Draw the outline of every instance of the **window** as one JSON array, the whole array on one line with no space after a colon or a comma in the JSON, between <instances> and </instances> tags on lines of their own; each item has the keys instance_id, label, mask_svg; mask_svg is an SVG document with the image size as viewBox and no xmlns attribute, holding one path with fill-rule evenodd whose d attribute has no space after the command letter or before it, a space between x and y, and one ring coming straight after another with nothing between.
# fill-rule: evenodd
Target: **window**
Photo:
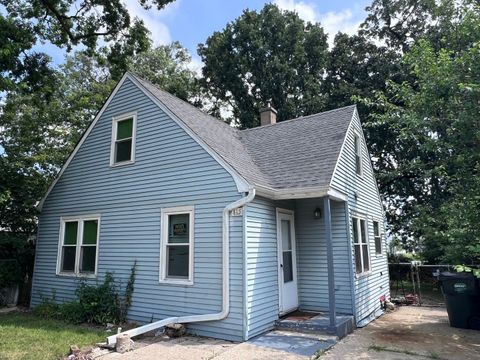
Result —
<instances>
[{"instance_id":1,"label":"window","mask_svg":"<svg viewBox=\"0 0 480 360\"><path fill-rule=\"evenodd\" d=\"M375 250L377 255L383 254L382 253L382 238L381 236L379 222L375 221L373 221L374 238L375 244Z\"/></svg>"},{"instance_id":2,"label":"window","mask_svg":"<svg viewBox=\"0 0 480 360\"><path fill-rule=\"evenodd\" d=\"M356 174L360 176L362 175L362 155L360 138L358 134L355 134L354 139L355 163L356 173Z\"/></svg>"},{"instance_id":3,"label":"window","mask_svg":"<svg viewBox=\"0 0 480 360\"><path fill-rule=\"evenodd\" d=\"M370 269L368 241L367 235L366 220L355 217L352 218L353 228L353 234L355 258L355 263L356 273L360 274L368 272Z\"/></svg>"},{"instance_id":4,"label":"window","mask_svg":"<svg viewBox=\"0 0 480 360\"><path fill-rule=\"evenodd\" d=\"M58 258L57 265L57 274L63 275L84 276L95 276L97 268L98 243L100 218L97 214L90 216L62 218L60 228L60 237Z\"/></svg>"},{"instance_id":5,"label":"window","mask_svg":"<svg viewBox=\"0 0 480 360\"><path fill-rule=\"evenodd\" d=\"M136 113L131 113L113 118L112 129L111 157L110 162L111 166L115 166L133 163L135 159L135 149L136 127Z\"/></svg>"},{"instance_id":6,"label":"window","mask_svg":"<svg viewBox=\"0 0 480 360\"><path fill-rule=\"evenodd\" d=\"M193 252L194 230L194 208L189 206L187 207L182 207L162 209L161 234L161 256L160 281L165 282L189 285L193 284Z\"/></svg>"}]
</instances>

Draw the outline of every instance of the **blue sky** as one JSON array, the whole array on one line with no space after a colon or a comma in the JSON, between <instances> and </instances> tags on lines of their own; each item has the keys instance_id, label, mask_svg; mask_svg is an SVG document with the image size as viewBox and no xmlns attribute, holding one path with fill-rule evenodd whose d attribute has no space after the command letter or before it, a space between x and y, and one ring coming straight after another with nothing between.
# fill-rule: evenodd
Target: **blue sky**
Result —
<instances>
[{"instance_id":1,"label":"blue sky","mask_svg":"<svg viewBox=\"0 0 480 360\"><path fill-rule=\"evenodd\" d=\"M147 11L138 4L138 0L124 0L131 14L142 18L151 32L155 44L166 44L172 41L178 41L187 48L193 57L192 68L198 68L201 64L196 52L198 44L204 42L213 32L222 30L228 22L232 21L241 15L245 8L259 10L269 1L253 0L177 0L160 11L153 8ZM323 1L319 0L271 0L281 8L296 11L304 20L320 22L329 34L330 42L338 31L354 33L366 15L364 8L370 4L371 0L362 0L358 1L348 0ZM53 57L55 64L63 62L63 51L47 44L39 46Z\"/></svg>"}]
</instances>

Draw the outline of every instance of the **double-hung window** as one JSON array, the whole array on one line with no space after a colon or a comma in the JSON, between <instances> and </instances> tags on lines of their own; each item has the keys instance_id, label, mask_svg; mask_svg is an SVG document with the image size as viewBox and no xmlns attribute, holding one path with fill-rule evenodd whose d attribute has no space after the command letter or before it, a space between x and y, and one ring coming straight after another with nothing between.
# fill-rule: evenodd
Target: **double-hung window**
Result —
<instances>
[{"instance_id":1,"label":"double-hung window","mask_svg":"<svg viewBox=\"0 0 480 360\"><path fill-rule=\"evenodd\" d=\"M194 218L194 208L191 206L162 209L161 232L161 253L160 276L160 282L166 282L187 285L193 284L193 266Z\"/></svg>"},{"instance_id":2,"label":"double-hung window","mask_svg":"<svg viewBox=\"0 0 480 360\"><path fill-rule=\"evenodd\" d=\"M362 175L362 154L360 137L357 133L354 136L354 144L355 160L355 164L356 174L360 176Z\"/></svg>"},{"instance_id":3,"label":"double-hung window","mask_svg":"<svg viewBox=\"0 0 480 360\"><path fill-rule=\"evenodd\" d=\"M57 265L57 274L62 275L85 276L95 276L97 271L98 244L99 234L100 216L95 215L89 216L62 218L60 226L60 238Z\"/></svg>"},{"instance_id":4,"label":"double-hung window","mask_svg":"<svg viewBox=\"0 0 480 360\"><path fill-rule=\"evenodd\" d=\"M353 238L355 258L355 265L356 273L360 274L368 272L370 269L369 250L369 246L367 234L367 224L366 220L361 218L354 217L352 218L353 230Z\"/></svg>"},{"instance_id":5,"label":"double-hung window","mask_svg":"<svg viewBox=\"0 0 480 360\"><path fill-rule=\"evenodd\" d=\"M375 246L375 250L377 255L381 255L382 253L382 238L380 230L380 225L378 221L373 221L373 227Z\"/></svg>"},{"instance_id":6,"label":"double-hung window","mask_svg":"<svg viewBox=\"0 0 480 360\"><path fill-rule=\"evenodd\" d=\"M133 163L135 160L136 125L136 113L130 113L115 117L114 116L112 126L112 135L111 152L110 165L113 166L123 165Z\"/></svg>"}]
</instances>

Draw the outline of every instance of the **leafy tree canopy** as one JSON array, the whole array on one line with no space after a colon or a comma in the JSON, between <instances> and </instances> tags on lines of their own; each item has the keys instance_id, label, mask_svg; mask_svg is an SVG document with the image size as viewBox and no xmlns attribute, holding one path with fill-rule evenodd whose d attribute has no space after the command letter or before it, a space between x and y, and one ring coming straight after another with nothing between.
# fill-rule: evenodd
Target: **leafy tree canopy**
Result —
<instances>
[{"instance_id":1,"label":"leafy tree canopy","mask_svg":"<svg viewBox=\"0 0 480 360\"><path fill-rule=\"evenodd\" d=\"M279 121L317 112L323 110L326 99L321 90L322 78L328 58L327 36L318 24L307 24L294 12L282 11L275 5L267 4L260 12L245 10L243 14L233 22L228 24L222 32L216 32L208 38L205 44L200 44L198 51L205 65L202 69L206 88L214 97L228 104L233 109L233 117L243 129L258 125L258 110L270 101L278 111Z\"/></svg>"},{"instance_id":2,"label":"leafy tree canopy","mask_svg":"<svg viewBox=\"0 0 480 360\"><path fill-rule=\"evenodd\" d=\"M112 74L116 79L122 74L126 67L126 58L135 54L146 50L149 46L148 30L139 18L132 19L124 3L119 0L108 1L102 0L84 0L80 2L72 0L0 0L0 4L5 8L6 14L0 14L0 91L12 89L15 84L21 83L23 87L33 91L44 85L53 76L49 65L50 59L48 55L38 50L33 46L47 42L69 51L76 46L83 46L87 54L92 55L97 51L100 42L104 43L104 49L112 68ZM149 8L153 5L160 9L174 0L138 0L144 8Z\"/></svg>"},{"instance_id":3,"label":"leafy tree canopy","mask_svg":"<svg viewBox=\"0 0 480 360\"><path fill-rule=\"evenodd\" d=\"M454 36L473 40L460 50L456 42L453 50L446 48L437 49L438 45L431 40L424 39L416 42L402 60L415 79L414 83L405 82L401 83L389 82L389 89L369 102L375 122L371 125L387 129L396 138L396 147L389 153L388 162L379 176L388 205L387 214L394 231L415 239L414 246L423 251L426 258L431 261L463 262L476 263L480 262L479 184L480 154L480 124L478 116L478 106L480 99L480 12L468 6L463 8L461 19L455 26Z\"/></svg>"}]
</instances>

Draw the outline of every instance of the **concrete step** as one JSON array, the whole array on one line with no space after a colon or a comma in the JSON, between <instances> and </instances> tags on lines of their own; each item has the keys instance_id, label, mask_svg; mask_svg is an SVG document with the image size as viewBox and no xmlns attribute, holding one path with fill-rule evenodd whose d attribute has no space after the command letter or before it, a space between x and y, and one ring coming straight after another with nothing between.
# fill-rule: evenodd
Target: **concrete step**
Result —
<instances>
[{"instance_id":1,"label":"concrete step","mask_svg":"<svg viewBox=\"0 0 480 360\"><path fill-rule=\"evenodd\" d=\"M300 333L313 334L336 335L340 339L353 332L355 328L354 316L344 315L337 316L335 326L331 326L328 317L323 314L320 314L309 319L303 320L292 320L285 318L277 320L275 324L275 329L292 331Z\"/></svg>"}]
</instances>

